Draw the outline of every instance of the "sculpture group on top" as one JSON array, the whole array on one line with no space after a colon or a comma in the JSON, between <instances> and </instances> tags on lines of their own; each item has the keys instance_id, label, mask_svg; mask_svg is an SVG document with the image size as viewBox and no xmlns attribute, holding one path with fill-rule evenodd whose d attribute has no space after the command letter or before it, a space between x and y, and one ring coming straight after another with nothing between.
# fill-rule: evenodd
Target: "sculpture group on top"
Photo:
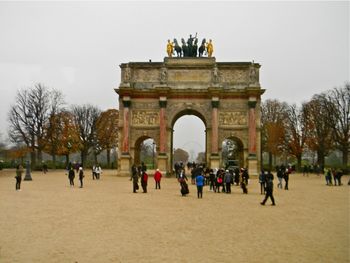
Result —
<instances>
[{"instance_id":1,"label":"sculpture group on top","mask_svg":"<svg viewBox=\"0 0 350 263\"><path fill-rule=\"evenodd\" d=\"M198 43L197 32L196 34L193 38L191 34L186 43L184 39L185 38L181 38L181 47L179 44L176 38L174 38L172 43L169 39L168 41L166 50L169 57L171 57L176 54L177 57L202 57L205 55L209 56L207 57L212 57L213 51L213 46L211 38L207 43L205 37L202 41L200 46L198 48Z\"/></svg>"}]
</instances>

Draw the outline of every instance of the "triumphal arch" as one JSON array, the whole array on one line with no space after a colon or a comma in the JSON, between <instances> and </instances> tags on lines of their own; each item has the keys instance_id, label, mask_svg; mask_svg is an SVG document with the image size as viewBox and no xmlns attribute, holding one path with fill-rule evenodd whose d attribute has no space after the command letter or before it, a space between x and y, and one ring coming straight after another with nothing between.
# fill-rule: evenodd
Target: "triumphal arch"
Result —
<instances>
[{"instance_id":1,"label":"triumphal arch","mask_svg":"<svg viewBox=\"0 0 350 263\"><path fill-rule=\"evenodd\" d=\"M151 138L155 141L156 153L155 159L157 168L165 172L171 172L173 165L172 161L173 147L173 127L176 120L184 115L195 115L202 120L206 128L206 153L205 157L207 165L214 169L222 166L221 150L223 141L229 138L237 141L241 148L240 167L248 167L250 175L257 175L260 168L261 157L260 144L261 137L260 128L260 108L261 96L264 91L259 84L259 74L260 64L252 62L217 62L215 57L166 57L163 62L131 62L121 64L121 84L115 89L119 96L119 160L118 175L130 175L131 164L139 162L138 144L145 139Z\"/></svg>"}]
</instances>

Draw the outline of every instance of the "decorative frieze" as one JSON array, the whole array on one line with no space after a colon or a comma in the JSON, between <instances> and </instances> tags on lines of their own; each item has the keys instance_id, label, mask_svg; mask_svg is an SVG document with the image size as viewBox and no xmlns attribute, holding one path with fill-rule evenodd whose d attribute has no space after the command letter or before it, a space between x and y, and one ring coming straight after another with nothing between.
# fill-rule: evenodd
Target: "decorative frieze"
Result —
<instances>
[{"instance_id":1,"label":"decorative frieze","mask_svg":"<svg viewBox=\"0 0 350 263\"><path fill-rule=\"evenodd\" d=\"M135 126L155 126L159 125L159 112L142 110L134 110L132 113L132 125Z\"/></svg>"},{"instance_id":2,"label":"decorative frieze","mask_svg":"<svg viewBox=\"0 0 350 263\"><path fill-rule=\"evenodd\" d=\"M233 111L231 112L219 112L219 125L222 126L241 125L246 125L247 123L247 112L239 111Z\"/></svg>"}]
</instances>

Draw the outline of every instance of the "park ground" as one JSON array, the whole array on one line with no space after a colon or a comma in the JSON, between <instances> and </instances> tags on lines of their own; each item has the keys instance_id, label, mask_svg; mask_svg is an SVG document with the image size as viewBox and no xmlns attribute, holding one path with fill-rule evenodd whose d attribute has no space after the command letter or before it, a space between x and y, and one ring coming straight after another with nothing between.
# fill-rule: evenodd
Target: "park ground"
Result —
<instances>
[{"instance_id":1,"label":"park ground","mask_svg":"<svg viewBox=\"0 0 350 263\"><path fill-rule=\"evenodd\" d=\"M75 187L71 189L65 171L50 171L46 174L39 172L32 173L33 181L22 181L22 191L15 191L15 170L2 170L0 174L0 263L27 262L152 262L323 262L349 262L349 195L348 176L343 176L343 186L326 186L324 178L313 175L306 177L300 174L291 174L289 190L276 189L276 180L274 191L277 206L270 206L270 201L264 206L260 205L262 197L257 179L251 179L248 186L249 194L244 196L239 187L234 186L232 194L210 192L207 186L204 190L203 199L197 199L195 186L190 185L190 194L186 197L181 197L177 181L173 178L163 178L160 190L155 190L153 178L149 178L148 193L132 193L132 186L129 178L116 176L114 171L104 171L99 181L92 180L90 171L86 172L84 189L78 188L78 180L75 178Z\"/></svg>"}]
</instances>

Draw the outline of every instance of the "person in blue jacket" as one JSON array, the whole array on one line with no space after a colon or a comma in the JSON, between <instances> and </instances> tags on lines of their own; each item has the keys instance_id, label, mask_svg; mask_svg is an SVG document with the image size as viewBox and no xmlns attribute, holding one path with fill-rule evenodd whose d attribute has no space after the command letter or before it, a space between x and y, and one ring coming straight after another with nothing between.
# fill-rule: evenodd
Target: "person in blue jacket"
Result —
<instances>
[{"instance_id":1,"label":"person in blue jacket","mask_svg":"<svg viewBox=\"0 0 350 263\"><path fill-rule=\"evenodd\" d=\"M196 184L197 188L197 196L198 198L202 198L203 192L204 181L205 179L201 172L200 174L197 175L195 179Z\"/></svg>"}]
</instances>

